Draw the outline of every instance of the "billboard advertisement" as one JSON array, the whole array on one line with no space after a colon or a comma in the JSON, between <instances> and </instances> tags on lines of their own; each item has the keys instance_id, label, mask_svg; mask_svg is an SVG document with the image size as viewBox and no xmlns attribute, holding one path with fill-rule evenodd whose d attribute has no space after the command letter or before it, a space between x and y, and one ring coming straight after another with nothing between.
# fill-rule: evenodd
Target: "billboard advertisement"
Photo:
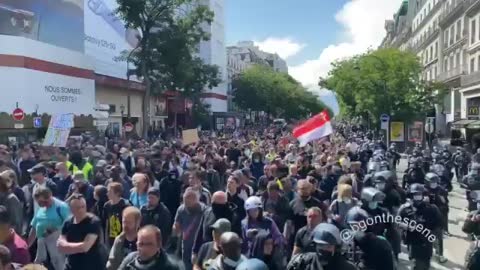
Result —
<instances>
[{"instance_id":1,"label":"billboard advertisement","mask_svg":"<svg viewBox=\"0 0 480 270\"><path fill-rule=\"evenodd\" d=\"M82 34L78 34L84 32L84 0L52 0L48 1L30 0L2 0L0 3L0 35L15 36L23 37L82 53L84 53L84 44Z\"/></svg>"},{"instance_id":2,"label":"billboard advertisement","mask_svg":"<svg viewBox=\"0 0 480 270\"><path fill-rule=\"evenodd\" d=\"M412 124L409 125L408 130L408 140L411 142L423 142L423 132L424 134L423 122L417 121Z\"/></svg>"},{"instance_id":3,"label":"billboard advertisement","mask_svg":"<svg viewBox=\"0 0 480 270\"><path fill-rule=\"evenodd\" d=\"M390 133L391 142L403 142L405 141L404 130L404 123L402 122L391 122L391 130L390 128L391 135Z\"/></svg>"},{"instance_id":4,"label":"billboard advertisement","mask_svg":"<svg viewBox=\"0 0 480 270\"><path fill-rule=\"evenodd\" d=\"M94 80L73 77L27 69L23 69L4 67L0 67L0 76L2 83L5 87L3 89L4 93L10 93L2 95L2 101L0 104L0 111L5 112L11 112L15 108L17 101L19 106L28 114L35 112L52 114L63 113L73 113L77 115L87 115L92 114L95 100L95 84Z\"/></svg>"},{"instance_id":5,"label":"billboard advertisement","mask_svg":"<svg viewBox=\"0 0 480 270\"><path fill-rule=\"evenodd\" d=\"M136 47L137 41L138 31L131 29L126 29L122 20L114 13L118 6L116 0L85 0L84 4L85 14L85 54L93 58L96 73L113 77L126 79L127 67L127 61L118 61L118 57L125 51L130 51Z\"/></svg>"}]
</instances>

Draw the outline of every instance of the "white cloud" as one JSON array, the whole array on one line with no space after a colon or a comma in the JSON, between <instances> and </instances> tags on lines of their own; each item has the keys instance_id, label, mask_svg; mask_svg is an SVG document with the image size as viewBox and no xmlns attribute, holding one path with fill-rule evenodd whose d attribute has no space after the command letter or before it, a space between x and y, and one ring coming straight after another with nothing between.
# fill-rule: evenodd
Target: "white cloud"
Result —
<instances>
[{"instance_id":1,"label":"white cloud","mask_svg":"<svg viewBox=\"0 0 480 270\"><path fill-rule=\"evenodd\" d=\"M341 42L327 46L320 54L318 58L307 61L299 65L289 67L289 73L304 85L310 89L319 91L317 84L320 76L326 76L331 67L331 62L340 59L348 57L364 52L370 47L377 47L381 42L385 35L384 24L386 19L392 18L394 13L400 6L401 0L351 0L336 14L335 19L343 26L343 36L347 37Z\"/></svg>"},{"instance_id":2,"label":"white cloud","mask_svg":"<svg viewBox=\"0 0 480 270\"><path fill-rule=\"evenodd\" d=\"M280 38L270 37L262 41L254 41L254 44L259 47L260 50L270 53L277 53L281 58L286 59L290 57L295 55L303 49L307 45L296 42L292 39L288 38Z\"/></svg>"}]
</instances>

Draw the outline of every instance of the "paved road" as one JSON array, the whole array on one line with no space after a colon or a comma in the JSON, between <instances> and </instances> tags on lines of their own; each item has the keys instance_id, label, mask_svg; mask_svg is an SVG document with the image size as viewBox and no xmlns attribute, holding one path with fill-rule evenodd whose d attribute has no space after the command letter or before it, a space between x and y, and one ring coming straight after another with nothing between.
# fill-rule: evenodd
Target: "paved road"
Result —
<instances>
[{"instance_id":1,"label":"paved road","mask_svg":"<svg viewBox=\"0 0 480 270\"><path fill-rule=\"evenodd\" d=\"M461 231L466 215L469 213L465 211L467 204L465 197L465 191L456 184L456 179L454 179L454 189L449 195L450 206L449 219L449 231L451 236L444 239L444 256L449 260L443 264L439 264L437 258L432 258L432 270L457 270L464 269L465 255L470 243L467 238L467 235ZM400 270L412 269L411 264L406 253L405 252L400 255ZM407 164L406 159L402 159L398 170L399 180L406 168Z\"/></svg>"}]
</instances>

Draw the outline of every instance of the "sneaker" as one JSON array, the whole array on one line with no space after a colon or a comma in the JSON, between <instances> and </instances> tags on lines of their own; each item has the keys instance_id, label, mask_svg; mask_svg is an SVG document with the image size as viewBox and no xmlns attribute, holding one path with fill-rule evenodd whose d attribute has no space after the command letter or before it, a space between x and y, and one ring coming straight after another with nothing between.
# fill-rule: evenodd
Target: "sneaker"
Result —
<instances>
[{"instance_id":1,"label":"sneaker","mask_svg":"<svg viewBox=\"0 0 480 270\"><path fill-rule=\"evenodd\" d=\"M447 262L447 259L443 256L438 256L438 259L439 263L443 264L443 263Z\"/></svg>"}]
</instances>

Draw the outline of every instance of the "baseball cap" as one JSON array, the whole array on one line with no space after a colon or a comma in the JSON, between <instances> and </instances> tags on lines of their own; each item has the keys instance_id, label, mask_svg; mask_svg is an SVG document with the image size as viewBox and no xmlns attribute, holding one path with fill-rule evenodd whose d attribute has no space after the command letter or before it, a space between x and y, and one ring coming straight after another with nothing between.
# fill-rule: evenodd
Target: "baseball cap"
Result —
<instances>
[{"instance_id":1,"label":"baseball cap","mask_svg":"<svg viewBox=\"0 0 480 270\"><path fill-rule=\"evenodd\" d=\"M215 232L222 234L226 232L230 232L231 230L231 225L230 221L224 218L220 218L222 219L218 219L212 226L211 224L211 228L215 230Z\"/></svg>"},{"instance_id":2,"label":"baseball cap","mask_svg":"<svg viewBox=\"0 0 480 270\"><path fill-rule=\"evenodd\" d=\"M153 195L159 197L160 197L160 191L159 189L155 187L151 187L150 189L149 187L148 194L149 195Z\"/></svg>"},{"instance_id":3,"label":"baseball cap","mask_svg":"<svg viewBox=\"0 0 480 270\"><path fill-rule=\"evenodd\" d=\"M42 173L44 174L46 173L46 169L44 165L40 163L41 164L38 164L27 170L30 174Z\"/></svg>"}]
</instances>

